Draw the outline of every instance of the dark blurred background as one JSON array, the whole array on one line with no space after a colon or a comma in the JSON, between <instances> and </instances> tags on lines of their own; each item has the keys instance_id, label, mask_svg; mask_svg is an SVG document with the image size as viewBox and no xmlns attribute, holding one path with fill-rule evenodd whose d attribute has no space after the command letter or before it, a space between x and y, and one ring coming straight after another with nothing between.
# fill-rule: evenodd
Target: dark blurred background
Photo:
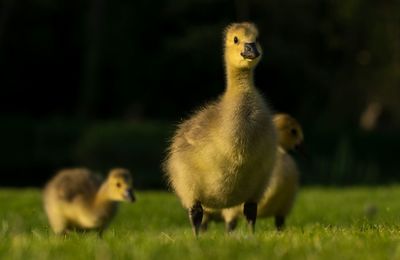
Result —
<instances>
[{"instance_id":1,"label":"dark blurred background","mask_svg":"<svg viewBox=\"0 0 400 260\"><path fill-rule=\"evenodd\" d=\"M222 61L222 29L231 22L249 20L258 24L264 56L256 71L256 84L276 111L290 113L298 119L304 127L307 156L298 158L304 184L321 185L381 184L400 181L398 158L400 143L400 2L393 0L372 1L350 0L346 1L324 0L269 1L259 0L161 0L157 1L135 0L50 1L46 0L0 0L0 144L1 186L41 186L58 168L74 166L86 166L105 173L110 167L123 166L133 170L136 186L142 189L165 188L160 165L169 139L177 123L197 107L221 94L224 88L224 73Z\"/></svg>"}]
</instances>

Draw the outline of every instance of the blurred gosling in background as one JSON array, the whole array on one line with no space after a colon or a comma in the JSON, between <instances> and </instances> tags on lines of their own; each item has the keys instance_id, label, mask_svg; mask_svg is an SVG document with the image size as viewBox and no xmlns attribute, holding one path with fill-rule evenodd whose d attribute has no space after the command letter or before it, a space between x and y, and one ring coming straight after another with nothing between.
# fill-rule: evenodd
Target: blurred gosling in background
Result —
<instances>
[{"instance_id":1,"label":"blurred gosling in background","mask_svg":"<svg viewBox=\"0 0 400 260\"><path fill-rule=\"evenodd\" d=\"M131 175L128 170L121 168L112 169L104 181L97 175L85 168L61 169L47 184L43 193L44 207L51 227L56 234L61 234L74 229L82 230L91 229L96 229L102 233L109 223L117 211L118 202L123 201L128 201L133 202L135 199L133 192Z\"/></svg>"},{"instance_id":2,"label":"blurred gosling in background","mask_svg":"<svg viewBox=\"0 0 400 260\"><path fill-rule=\"evenodd\" d=\"M297 150L303 142L303 132L301 127L297 120L287 114L277 114L274 118L274 123L277 130L279 147L277 149L277 155L275 165L270 182L266 190L262 199L258 205L258 217L264 218L267 217L275 217L275 225L278 230L282 230L284 226L286 216L290 213L299 187L299 172L296 164L292 157L288 152ZM206 209L205 217L202 224L202 229L206 230L210 219L218 220L223 219L226 225L226 230L229 232L235 229L238 219L242 214L242 206L222 210L222 212L214 209Z\"/></svg>"}]
</instances>

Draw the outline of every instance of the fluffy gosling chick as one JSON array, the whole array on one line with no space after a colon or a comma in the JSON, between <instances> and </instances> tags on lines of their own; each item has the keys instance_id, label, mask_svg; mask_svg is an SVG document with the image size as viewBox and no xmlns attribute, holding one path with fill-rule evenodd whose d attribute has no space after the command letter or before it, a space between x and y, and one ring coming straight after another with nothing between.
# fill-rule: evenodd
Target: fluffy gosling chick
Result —
<instances>
[{"instance_id":1,"label":"fluffy gosling chick","mask_svg":"<svg viewBox=\"0 0 400 260\"><path fill-rule=\"evenodd\" d=\"M258 217L275 217L275 225L278 230L282 230L284 226L286 216L290 213L299 187L299 172L296 164L292 157L288 152L298 149L303 142L303 132L301 127L297 120L287 114L278 114L274 116L274 124L277 130L278 136L278 141L279 145L276 152L277 154L275 165L272 174L270 182L261 200L258 205ZM222 219L225 221L226 229L229 232L235 229L237 221L241 214L241 206L225 209L220 212L213 209L206 209L206 216L202 225L203 230L207 229L208 220L217 220Z\"/></svg>"},{"instance_id":2,"label":"fluffy gosling chick","mask_svg":"<svg viewBox=\"0 0 400 260\"><path fill-rule=\"evenodd\" d=\"M275 219L275 225L278 230L282 230L284 226L285 220L292 208L294 203L299 186L299 180L300 174L297 165L295 161L289 152L298 150L303 143L304 137L301 126L296 119L287 114L277 114L274 118L274 123L277 129L279 146L277 150L277 158L270 183L259 205L258 217L269 217L273 216Z\"/></svg>"},{"instance_id":3,"label":"fluffy gosling chick","mask_svg":"<svg viewBox=\"0 0 400 260\"><path fill-rule=\"evenodd\" d=\"M119 201L132 201L136 200L133 193L131 176L128 170L121 168L112 169L109 173L107 178L102 182L101 178L86 168L76 168L74 169L65 169L58 172L47 184L43 192L44 206L51 227L56 234L60 234L72 229L98 229L101 233L107 226L115 214L117 209L117 205Z\"/></svg>"},{"instance_id":4,"label":"fluffy gosling chick","mask_svg":"<svg viewBox=\"0 0 400 260\"><path fill-rule=\"evenodd\" d=\"M226 72L226 88L222 96L216 101L207 105L187 120L180 124L172 140L164 166L171 186L180 199L184 207L188 209L190 219L195 235L199 232L203 214L203 207L215 208L220 209L244 203L244 213L253 232L257 214L257 204L260 199L269 180L275 159L276 151L276 135L271 113L264 99L254 85L254 69L260 60L262 49L257 41L258 31L255 25L251 23L234 23L225 29L224 56Z\"/></svg>"}]
</instances>

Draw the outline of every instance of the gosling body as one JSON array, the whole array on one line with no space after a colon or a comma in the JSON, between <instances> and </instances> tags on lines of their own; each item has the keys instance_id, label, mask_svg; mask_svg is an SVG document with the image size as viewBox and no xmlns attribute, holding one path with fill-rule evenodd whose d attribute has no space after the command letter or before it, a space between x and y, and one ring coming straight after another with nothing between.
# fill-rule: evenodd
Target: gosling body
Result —
<instances>
[{"instance_id":1,"label":"gosling body","mask_svg":"<svg viewBox=\"0 0 400 260\"><path fill-rule=\"evenodd\" d=\"M299 186L299 182L300 174L296 163L288 151L296 150L303 143L303 133L300 124L292 117L286 114L277 114L274 118L274 123L278 134L279 146L276 151L276 161L270 182L263 196L258 205L257 216L261 218L274 217L277 230L283 229L286 217L288 216L293 206ZM228 232L233 230L236 226L237 220L242 214L242 205L218 211L213 209L206 209L206 216L202 225L204 230L207 229L208 220L224 220Z\"/></svg>"},{"instance_id":2,"label":"gosling body","mask_svg":"<svg viewBox=\"0 0 400 260\"><path fill-rule=\"evenodd\" d=\"M47 184L44 190L43 195L44 207L51 227L56 234L61 234L73 229L78 229L82 230L91 229L97 229L102 232L107 226L116 213L119 201L133 201L134 197L132 191L131 177L129 171L119 168L111 170L106 180L102 181L100 177L89 170L85 168L76 168L74 169L64 169L57 173Z\"/></svg>"},{"instance_id":3,"label":"gosling body","mask_svg":"<svg viewBox=\"0 0 400 260\"><path fill-rule=\"evenodd\" d=\"M255 87L253 81L253 71L259 60L261 49L256 41L258 34L257 28L251 23L231 24L226 30L225 37L225 61L227 80L226 90L218 100L205 106L186 121L180 125L173 138L165 164L166 173L173 189L180 199L184 207L188 209L194 231L197 235L200 226L203 207L222 209L243 203L248 204L245 214L249 216L249 221L254 229L255 217L256 204L260 199L270 177L275 158L276 140L276 135L272 120L271 112L263 98ZM246 45L250 41L251 47Z\"/></svg>"}]
</instances>

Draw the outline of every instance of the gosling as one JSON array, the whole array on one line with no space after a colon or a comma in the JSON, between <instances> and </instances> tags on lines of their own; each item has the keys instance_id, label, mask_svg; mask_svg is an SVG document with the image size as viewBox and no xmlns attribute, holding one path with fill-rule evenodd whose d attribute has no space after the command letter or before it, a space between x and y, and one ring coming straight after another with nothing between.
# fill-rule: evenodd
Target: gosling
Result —
<instances>
[{"instance_id":1,"label":"gosling","mask_svg":"<svg viewBox=\"0 0 400 260\"><path fill-rule=\"evenodd\" d=\"M302 128L296 119L287 114L277 114L274 118L274 123L277 130L279 145L276 152L277 154L275 165L270 182L258 206L258 217L264 218L273 216L275 219L275 225L277 230L281 230L284 228L285 220L291 210L294 203L299 186L299 172L296 164L294 160L288 152L298 150L302 144L304 139ZM206 231L209 219L214 221L224 220L227 232L233 231L237 225L237 221L241 214L241 206L231 208L218 211L214 209L206 209L206 216L202 224L202 229Z\"/></svg>"},{"instance_id":2,"label":"gosling","mask_svg":"<svg viewBox=\"0 0 400 260\"><path fill-rule=\"evenodd\" d=\"M115 168L110 171L106 179L103 183L101 178L86 168L63 169L49 181L45 188L43 193L44 207L52 230L57 234L62 234L73 229L82 230L97 229L102 234L103 230L107 227L116 212L119 201L129 201L133 202L135 198L133 193L131 176L128 170L121 168Z\"/></svg>"},{"instance_id":3,"label":"gosling","mask_svg":"<svg viewBox=\"0 0 400 260\"><path fill-rule=\"evenodd\" d=\"M282 230L285 224L285 220L292 208L299 188L300 174L295 160L288 152L300 150L304 140L303 129L296 119L287 114L279 114L274 117L274 123L276 126L278 134L279 146L277 150L277 159L272 176L270 186L266 191L259 205L259 217L274 217L277 230Z\"/></svg>"},{"instance_id":4,"label":"gosling","mask_svg":"<svg viewBox=\"0 0 400 260\"><path fill-rule=\"evenodd\" d=\"M272 114L267 104L254 85L254 70L261 58L262 50L257 40L258 31L255 25L251 23L235 23L228 26L225 31L224 48L224 58L227 78L225 91L217 101L207 104L190 118L179 125L170 145L164 167L171 186L179 198L184 207L188 209L189 217L195 235L198 235L202 221L204 207L221 209L244 203L244 213L252 232L254 232L257 213L257 205L269 180L275 160L277 141L275 130L272 121Z\"/></svg>"}]
</instances>

